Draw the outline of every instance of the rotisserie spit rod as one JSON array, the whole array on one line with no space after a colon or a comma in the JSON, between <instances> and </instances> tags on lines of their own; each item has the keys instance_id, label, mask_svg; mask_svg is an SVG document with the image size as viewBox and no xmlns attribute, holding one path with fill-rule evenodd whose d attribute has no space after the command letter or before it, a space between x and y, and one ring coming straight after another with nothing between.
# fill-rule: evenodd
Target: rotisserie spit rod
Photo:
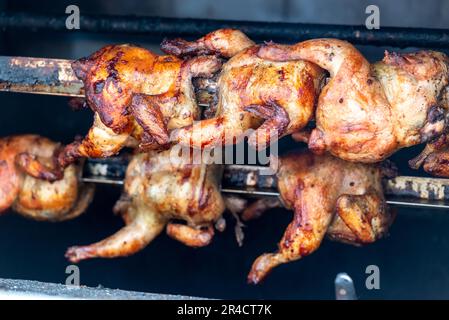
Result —
<instances>
[{"instance_id":1,"label":"rotisserie spit rod","mask_svg":"<svg viewBox=\"0 0 449 320\"><path fill-rule=\"evenodd\" d=\"M449 179L408 176L398 176L394 178L384 180L384 189L387 199L387 203L391 205L410 207L433 208L449 209ZM265 175L267 167L252 165L225 165L221 186L221 192L228 194L240 195L251 197L279 197L279 193L277 189L277 179L275 175ZM85 164L83 175L83 181L86 182L117 185L122 185L126 170L127 165L127 161L126 157L113 157L104 159L88 159Z\"/></svg>"},{"instance_id":2,"label":"rotisserie spit rod","mask_svg":"<svg viewBox=\"0 0 449 320\"><path fill-rule=\"evenodd\" d=\"M85 95L82 81L77 78L71 66L72 61L64 59L35 58L29 57L18 57L0 56L0 91L39 94L55 95L84 98ZM199 105L206 106L211 102L212 96L216 89L216 79L208 79L196 78L194 81L196 97Z\"/></svg>"}]
</instances>

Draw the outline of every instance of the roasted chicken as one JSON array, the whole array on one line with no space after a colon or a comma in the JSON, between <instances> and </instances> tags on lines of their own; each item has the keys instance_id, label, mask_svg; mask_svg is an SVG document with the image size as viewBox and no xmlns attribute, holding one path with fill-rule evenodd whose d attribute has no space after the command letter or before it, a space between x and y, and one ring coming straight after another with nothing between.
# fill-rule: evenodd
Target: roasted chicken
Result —
<instances>
[{"instance_id":1,"label":"roasted chicken","mask_svg":"<svg viewBox=\"0 0 449 320\"><path fill-rule=\"evenodd\" d=\"M307 138L310 149L319 155L329 150L333 155L345 160L369 163L381 161L398 149L426 142L440 135L446 127L447 103L449 72L448 68L449 60L445 54L431 51L423 51L405 54L387 53L382 61L371 65L356 48L347 42L335 39L313 39L293 45L265 44L259 49L258 56L269 61L289 62L296 61L300 64L305 60L315 63L330 72L330 80L321 91L316 112L316 127ZM304 140L305 135L301 132L295 136L300 140Z\"/></svg>"},{"instance_id":2,"label":"roasted chicken","mask_svg":"<svg viewBox=\"0 0 449 320\"><path fill-rule=\"evenodd\" d=\"M83 81L88 105L94 112L94 122L87 135L82 141L77 141L69 145L57 155L56 167L47 173L47 180L56 180L62 177L61 169L74 162L76 158L85 157L99 158L114 155L126 146L134 147L138 146L143 150L166 147L169 140L168 130L189 125L200 117L200 110L196 102L193 87L191 81L192 77L207 77L219 70L222 61L214 56L202 56L184 60L171 56L160 56L144 48L128 45L112 45L105 47L88 57L73 62L72 67L77 76Z\"/></svg>"},{"instance_id":3,"label":"roasted chicken","mask_svg":"<svg viewBox=\"0 0 449 320\"><path fill-rule=\"evenodd\" d=\"M0 139L0 214L10 208L23 216L37 220L54 221L61 221L74 218L83 213L93 198L94 189L93 185L80 183L81 169L79 165L70 165L64 171L64 179L51 183L42 179L45 174L43 165L52 165L54 151L61 146L48 139L35 135L20 135Z\"/></svg>"},{"instance_id":4,"label":"roasted chicken","mask_svg":"<svg viewBox=\"0 0 449 320\"><path fill-rule=\"evenodd\" d=\"M247 135L250 144L258 148L265 148L272 142L283 136L300 130L306 126L314 114L314 108L324 74L322 70L314 64L305 61L275 62L259 58L257 54L260 47L255 45L244 34L237 30L223 29L211 33L193 43L177 39L171 41L167 40L162 44L162 49L171 54L182 56L190 56L195 54L212 53L231 59L223 65L218 82L218 103L216 112L213 118L200 121L189 126L174 130L171 138L172 142L199 148L207 148L239 142Z\"/></svg>"},{"instance_id":5,"label":"roasted chicken","mask_svg":"<svg viewBox=\"0 0 449 320\"><path fill-rule=\"evenodd\" d=\"M170 149L160 153L153 152L137 154L133 158L128 167L125 180L124 194L114 207L115 212L121 214L125 222L126 226L110 237L97 243L86 246L76 246L67 250L66 257L73 262L96 257L110 258L130 255L139 251L149 244L166 226L166 231L169 236L189 246L200 247L208 245L214 236L214 223L219 221L224 210L224 203L218 188L218 182L221 176L221 167L203 164L192 164L190 157L180 158L176 161L172 161ZM186 224L171 220L184 220Z\"/></svg>"},{"instance_id":6,"label":"roasted chicken","mask_svg":"<svg viewBox=\"0 0 449 320\"><path fill-rule=\"evenodd\" d=\"M279 159L278 185L283 204L289 209L294 210L294 218L287 228L281 241L277 252L264 254L255 261L248 276L248 281L255 284L260 282L275 266L299 259L317 250L326 234L330 239L346 243L358 245L373 242L386 234L394 218L386 206L383 194L381 179L384 175L393 176L395 170L391 166L371 165L346 162L330 155L319 156L308 152L290 154ZM281 202L263 199L257 201L246 209L242 216L246 220L260 216L264 210L274 207Z\"/></svg>"},{"instance_id":7,"label":"roasted chicken","mask_svg":"<svg viewBox=\"0 0 449 320\"><path fill-rule=\"evenodd\" d=\"M382 161L398 149L430 141L441 135L447 125L449 70L449 59L442 53L430 51L403 54L387 53L381 62L370 64L355 47L344 41L333 39L315 39L288 46L269 43L258 47L239 30L222 29L213 32L198 40L191 42L180 39L166 40L162 43L162 49L171 55L159 56L145 49L128 45L107 46L90 56L73 62L73 69L85 85L87 102L95 113L94 123L86 138L71 144L58 154L54 169L46 172L45 179L53 181L62 178L62 169L79 157L106 157L116 153L125 146L139 146L141 150L168 148L170 143L179 143L189 147L206 148L224 144L235 144L247 136L250 144L258 148L264 148L280 137L292 133L295 139L308 142L309 148L319 155L327 151L344 160L369 163ZM221 58L231 58L222 67L217 86L217 104L211 109L216 111L214 117L196 122L200 116L192 84L192 77L210 77L221 69ZM317 95L316 128L309 134L304 128L314 115ZM324 74L320 67L330 72L330 80L319 94Z\"/></svg>"}]
</instances>

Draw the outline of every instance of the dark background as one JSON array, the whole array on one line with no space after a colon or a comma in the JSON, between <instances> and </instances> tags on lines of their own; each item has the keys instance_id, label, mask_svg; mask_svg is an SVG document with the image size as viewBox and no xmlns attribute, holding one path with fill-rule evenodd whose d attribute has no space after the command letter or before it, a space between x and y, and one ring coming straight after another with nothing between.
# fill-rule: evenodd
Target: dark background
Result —
<instances>
[{"instance_id":1,"label":"dark background","mask_svg":"<svg viewBox=\"0 0 449 320\"><path fill-rule=\"evenodd\" d=\"M273 210L259 220L247 224L245 243L241 249L237 246L233 233L234 220L227 214L228 228L224 234L218 234L210 246L197 250L186 247L162 234L143 251L131 257L109 260L93 260L80 263L81 283L88 286L99 286L128 290L189 295L214 298L313 299L334 299L333 281L338 272L347 272L354 280L359 297L367 299L449 298L449 212L400 209L390 236L372 245L360 248L325 241L317 252L305 259L276 268L263 285L251 286L246 284L246 276L254 259L263 252L273 251L291 217L287 210ZM379 4L381 15L381 26L449 28L449 1L403 1L337 1L251 0L211 1L203 0L133 1L0 1L0 10L21 11L63 14L67 5L78 4L82 14L116 14L268 21L307 22L342 24L363 24L366 18L365 9L368 4ZM87 212L77 220L55 224L30 221L10 212L0 217L0 277L65 283L67 261L63 255L67 247L76 244L89 244L110 235L122 226L121 220L112 214L111 208L121 192L119 188L99 186L94 201ZM67 106L68 98L8 93L0 93L0 136L25 133L37 133L65 143L70 142L76 134L85 134L93 116L89 110L74 112ZM87 55L107 44L116 43L136 43L156 50L161 38L113 34L89 34L82 31L46 32L29 30L15 31L8 30L0 33L0 54L73 59ZM367 290L365 286L365 268L370 264L379 265L381 276L381 290ZM403 174L416 174L407 168L406 161L418 152L420 148L413 148L393 156ZM384 48L359 47L369 60L374 61L382 58ZM294 144L287 137L282 143L284 149L293 148Z\"/></svg>"}]
</instances>

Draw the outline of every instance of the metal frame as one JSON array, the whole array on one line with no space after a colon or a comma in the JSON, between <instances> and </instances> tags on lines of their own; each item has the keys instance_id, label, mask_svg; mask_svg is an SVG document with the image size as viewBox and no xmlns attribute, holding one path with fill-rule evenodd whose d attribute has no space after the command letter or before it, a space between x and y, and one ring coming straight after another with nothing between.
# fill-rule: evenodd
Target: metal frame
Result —
<instances>
[{"instance_id":1,"label":"metal frame","mask_svg":"<svg viewBox=\"0 0 449 320\"><path fill-rule=\"evenodd\" d=\"M369 30L364 26L336 25L270 22L229 21L223 20L172 18L131 16L121 16L87 15L83 14L80 19L80 31L96 33L115 33L166 36L176 35L181 36L194 36L203 35L211 31L222 28L233 28L240 29L250 37L259 40L267 40L290 42L297 42L305 39L331 37L349 41L354 44L365 45L403 47L449 48L449 30L441 29L430 29L386 27L376 30ZM1 12L0 17L0 28L4 30L13 29L60 31L67 31L65 23L67 15L51 15L22 12Z\"/></svg>"}]
</instances>

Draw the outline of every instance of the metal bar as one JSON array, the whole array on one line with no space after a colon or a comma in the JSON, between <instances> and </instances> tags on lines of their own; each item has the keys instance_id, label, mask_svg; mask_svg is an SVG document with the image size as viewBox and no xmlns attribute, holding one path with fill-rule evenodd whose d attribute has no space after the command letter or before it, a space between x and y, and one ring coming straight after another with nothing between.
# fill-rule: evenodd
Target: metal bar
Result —
<instances>
[{"instance_id":1,"label":"metal bar","mask_svg":"<svg viewBox=\"0 0 449 320\"><path fill-rule=\"evenodd\" d=\"M449 201L443 200L426 199L407 197L403 197L395 195L386 194L386 204L397 207L413 208L428 209L440 209L449 210ZM240 195L259 198L260 197L280 197L279 192L274 190L270 191L266 190L246 189L232 188L222 188L221 192L225 194Z\"/></svg>"},{"instance_id":2,"label":"metal bar","mask_svg":"<svg viewBox=\"0 0 449 320\"><path fill-rule=\"evenodd\" d=\"M75 97L85 97L84 93L83 82L76 77L71 67L72 60L43 58L23 57L16 57L0 56L0 91L14 92L55 95ZM217 80L215 77L210 79L195 78L193 82L195 89L196 98L200 106L207 107L213 101L216 88Z\"/></svg>"},{"instance_id":3,"label":"metal bar","mask_svg":"<svg viewBox=\"0 0 449 320\"><path fill-rule=\"evenodd\" d=\"M385 194L387 198L386 203L394 206L424 208L439 209L449 209L449 179L429 178L406 176L399 176L392 179L387 179L383 181ZM241 195L251 197L279 197L280 195L277 189L277 177L273 175L269 175L263 174L267 167L262 166L242 165L225 165L224 171L221 183L221 192L228 194ZM117 185L123 185L123 181L126 173L127 157L113 157L105 159L88 159L85 164L84 168L83 177L83 182Z\"/></svg>"},{"instance_id":4,"label":"metal bar","mask_svg":"<svg viewBox=\"0 0 449 320\"><path fill-rule=\"evenodd\" d=\"M59 95L77 97L84 97L83 83L76 77L72 69L70 60L20 57L10 57L0 56L0 91L23 92L39 94L44 94Z\"/></svg>"},{"instance_id":5,"label":"metal bar","mask_svg":"<svg viewBox=\"0 0 449 320\"><path fill-rule=\"evenodd\" d=\"M243 189L223 188L223 187L219 190L223 193L239 195L243 195L257 197L279 197L280 195L278 191L273 190L269 190L247 189Z\"/></svg>"},{"instance_id":6,"label":"metal bar","mask_svg":"<svg viewBox=\"0 0 449 320\"><path fill-rule=\"evenodd\" d=\"M64 300L82 299L97 300L202 300L206 298L166 294L150 293L103 288L95 288L83 286L75 286L26 280L4 279L0 279L0 300L47 300L51 299Z\"/></svg>"},{"instance_id":7,"label":"metal bar","mask_svg":"<svg viewBox=\"0 0 449 320\"><path fill-rule=\"evenodd\" d=\"M229 186L235 188L248 189L256 189L260 190L269 189L277 189L277 180L276 176L264 174L264 171L268 168L263 166L243 165L227 165L224 170L222 182L222 186L225 188Z\"/></svg>"},{"instance_id":8,"label":"metal bar","mask_svg":"<svg viewBox=\"0 0 449 320\"><path fill-rule=\"evenodd\" d=\"M399 197L387 195L386 203L393 206L402 207L414 208L429 209L440 209L449 210L449 202L442 200L432 200L416 198L403 197Z\"/></svg>"},{"instance_id":9,"label":"metal bar","mask_svg":"<svg viewBox=\"0 0 449 320\"><path fill-rule=\"evenodd\" d=\"M432 200L449 200L449 179L405 176L398 176L398 177L384 181L384 189L386 194L394 195L403 197L427 199Z\"/></svg>"},{"instance_id":10,"label":"metal bar","mask_svg":"<svg viewBox=\"0 0 449 320\"><path fill-rule=\"evenodd\" d=\"M80 20L80 32L136 34L163 36L199 36L220 28L234 28L242 30L250 37L259 40L269 40L291 42L298 42L306 39L327 37L336 38L349 41L355 44L381 46L406 47L411 46L418 47L449 48L449 31L444 29L430 29L383 27L377 30L369 30L364 26L332 25L294 23L234 21L201 19L171 18L132 16L107 16L82 14ZM0 17L0 29L23 29L37 31L41 30L58 31L67 31L65 22L67 15L53 15L22 12L1 12Z\"/></svg>"}]
</instances>

